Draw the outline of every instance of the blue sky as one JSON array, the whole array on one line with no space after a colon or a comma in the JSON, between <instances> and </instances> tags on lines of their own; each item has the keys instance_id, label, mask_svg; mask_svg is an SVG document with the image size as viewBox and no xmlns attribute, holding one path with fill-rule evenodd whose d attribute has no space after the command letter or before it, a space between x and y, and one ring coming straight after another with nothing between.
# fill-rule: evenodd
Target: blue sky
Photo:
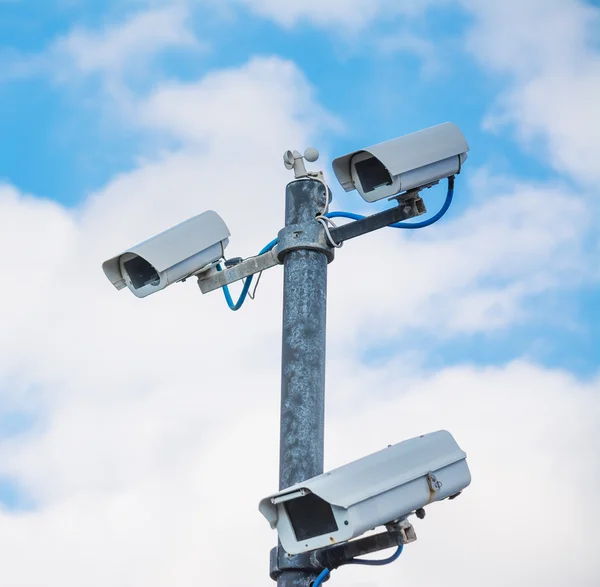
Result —
<instances>
[{"instance_id":1,"label":"blue sky","mask_svg":"<svg viewBox=\"0 0 600 587\"><path fill-rule=\"evenodd\" d=\"M345 128L323 136L323 145L334 155L448 120L459 122L471 145L470 161L464 175L468 176L477 167L490 166L495 174L517 175L520 179L544 181L561 177L544 160L544 153L519 148L509 127L494 134L482 128L482 121L504 86L502 77L488 75L460 43L474 18L465 11L448 6L430 11L412 26L405 26L403 15L378 23L377 36L370 31L340 39L305 24L286 30L267 20L254 17L248 9L221 16L199 9L190 15L190 26L208 47L200 52L186 48L167 49L151 66L150 71L133 81L143 88L157 79L193 80L207 72L242 65L250 55L276 55L296 62L314 88L316 99L344 123ZM0 85L3 112L0 175L21 190L76 207L91 192L101 189L116 174L135 168L140 153L153 153L146 134L119 125L103 108L96 79L77 80L67 88L43 76L24 75L21 79L8 79ZM465 357L478 361L504 361L530 351L537 361L553 366L566 366L583 375L593 373L598 365L599 310L593 294L583 290L551 300L582 326L576 331L542 320L537 324L487 337L485 346L468 338L454 343L452 354L440 353L452 361ZM75 3L39 4L32 18L33 3L19 2L3 5L3 54L10 56L16 54L26 61L40 54L75 27L102 28L136 13L140 6L104 6ZM393 49L393 41L406 32L434 43L425 57L410 49ZM465 184L458 184L457 213L468 206L470 191ZM349 209L360 204L354 195L339 194L336 206ZM389 43L390 50L377 49L377 43Z\"/></svg>"},{"instance_id":2,"label":"blue sky","mask_svg":"<svg viewBox=\"0 0 600 587\"><path fill-rule=\"evenodd\" d=\"M377 39L369 32L340 40L306 25L286 30L267 20L254 18L246 10L220 17L199 10L191 17L194 30L211 47L200 54L184 49L167 50L153 63L150 77L138 83L152 83L152 77L191 80L211 70L239 66L251 55L277 55L296 62L314 86L318 101L346 122L348 128L340 135L329 135L330 149L341 152L369 142L377 142L449 119L459 121L471 144L475 162L493 161L500 171L534 179L547 178L551 171L538 156L517 151L507 132L496 136L482 131L480 123L503 85L500 79L486 75L459 44L472 18L454 6L432 11L414 27L405 27L401 16L382 23ZM76 81L69 91L49 79L25 75L23 79L9 79L0 86L3 109L1 174L23 190L38 193L67 204L79 203L89 191L102 187L115 173L132 168L145 138L113 124L98 114L103 106L97 100L97 80ZM13 54L29 57L42 53L58 38L69 34L72 27L97 27L135 12L136 3L122 11L88 3L11 2L3 5L3 54L9 62ZM436 52L428 59L437 63L423 63L423 59L409 50L376 50L376 44L403 35L403 28L413 36L421 35L436 42Z\"/></svg>"},{"instance_id":3,"label":"blue sky","mask_svg":"<svg viewBox=\"0 0 600 587\"><path fill-rule=\"evenodd\" d=\"M140 304L106 285L99 264L116 251L209 207L222 213L232 231L231 256L249 256L275 236L282 222L282 191L288 178L280 160L284 149L320 148L337 209L366 213L384 208L385 202L369 206L335 184L328 161L338 155L451 119L461 127L470 145L469 160L457 181L455 202L445 218L429 230L398 234L386 230L343 247L330 270L329 305L328 437L341 439L328 448L332 463L366 453L384 432L379 423L394 409L412 414L404 429L452 425L470 442L483 481L503 483L493 475L522 475L521 483L539 483L556 464L553 456L594 450L600 388L600 243L598 189L600 178L600 7L584 0L511 0L500 5L472 0L315 0L283 4L273 0L128 0L117 2L0 0L0 216L5 218L3 275L11 275L0 315L0 543L22 544L37 534L64 547L77 561L72 572L58 561L39 565L66 585L78 584L87 559L59 524L65 515L91 545L86 525L98 523L100 539L113 542L115 563L105 571L112 585L138 584L141 578L119 573L120 550L144 536L147 520L135 507L123 514L122 503L145 505L168 535L178 527L182 507L199 507L200 520L215 515L197 504L198 494L218 499L198 480L247 447L250 436L266 454L257 485L268 493L275 469L273 400L278 380L280 280L275 269L264 276L256 302L231 315L219 295L201 297L188 282ZM135 556L156 558L155 575L192 583L192 552L144 539ZM556 500L572 500L580 490L564 479L530 523L539 545L551 534L544 525ZM548 566L548 577L561 581L575 564L582 565L581 585L591 585L600 572L582 552ZM483 515L496 527L506 514L501 505L488 513L480 489L472 512L464 505L465 527L476 534ZM508 464L498 446L504 423L515 420L514 451L525 460ZM2 584L36 585L34 571L16 583L14 566L0 571ZM481 567L471 576L475 585L496 565L490 553L481 553ZM424 195L431 213L441 205L445 192L441 185ZM544 549L531 547L531 573L548 563ZM516 555L500 529L489 539ZM347 428L365 430L355 411L373 426L368 433L352 435ZM565 415L565 438L555 438L560 415ZM496 579L526 585L508 570ZM219 374L231 371L231 360L241 366L226 382ZM382 404L364 404L369 388ZM535 423L514 415L526 406ZM521 505L507 482L508 504ZM417 577L420 554L406 569ZM260 433L247 420L252 410Z\"/></svg>"}]
</instances>

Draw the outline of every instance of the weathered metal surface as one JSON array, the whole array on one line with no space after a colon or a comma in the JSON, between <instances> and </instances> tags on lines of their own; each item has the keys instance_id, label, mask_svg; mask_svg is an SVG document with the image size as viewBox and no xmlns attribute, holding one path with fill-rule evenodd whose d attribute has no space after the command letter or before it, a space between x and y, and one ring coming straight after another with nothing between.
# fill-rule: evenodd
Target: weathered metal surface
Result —
<instances>
[{"instance_id":1,"label":"weathered metal surface","mask_svg":"<svg viewBox=\"0 0 600 587\"><path fill-rule=\"evenodd\" d=\"M339 243L365 234L404 220L409 219L423 214L427 211L425 205L421 197L417 197L403 200L395 207L353 222L331 229L330 232L334 242Z\"/></svg>"},{"instance_id":2,"label":"weathered metal surface","mask_svg":"<svg viewBox=\"0 0 600 587\"><path fill-rule=\"evenodd\" d=\"M393 525L393 530L400 535L400 539L402 544L408 544L416 541L417 537L415 529L409 521L405 519Z\"/></svg>"},{"instance_id":3,"label":"weathered metal surface","mask_svg":"<svg viewBox=\"0 0 600 587\"><path fill-rule=\"evenodd\" d=\"M279 543L278 547L272 549L270 553L270 576L275 582L283 572L298 571L308 573L314 578L325 568L320 561L318 557L318 551L314 551L295 555L288 555Z\"/></svg>"},{"instance_id":4,"label":"weathered metal surface","mask_svg":"<svg viewBox=\"0 0 600 587\"><path fill-rule=\"evenodd\" d=\"M311 250L295 250L284 256L284 283L282 351L281 425L280 434L280 490L323 472L324 414L324 396L325 374L327 257L324 253ZM286 225L315 224L315 216L322 211L325 201L324 190L321 184L313 180L301 180L288 184L286 196Z\"/></svg>"},{"instance_id":5,"label":"weathered metal surface","mask_svg":"<svg viewBox=\"0 0 600 587\"><path fill-rule=\"evenodd\" d=\"M346 564L354 558L377 552L403 544L403 536L400 532L394 531L387 531L337 545L317 551L316 558L324 568L335 569L342 565Z\"/></svg>"},{"instance_id":6,"label":"weathered metal surface","mask_svg":"<svg viewBox=\"0 0 600 587\"><path fill-rule=\"evenodd\" d=\"M279 487L283 489L323 472L326 320L327 266L329 257L324 251L311 249L309 242L306 249L293 250L284 255L284 286L282 342L281 416L280 435L280 472ZM289 184L286 191L286 226L296 225L310 227L314 226L316 215L322 212L325 205L325 190L320 182L308 179L295 181ZM316 564L312 571L306 568L282 570L277 579L278 587L308 587L321 570Z\"/></svg>"},{"instance_id":7,"label":"weathered metal surface","mask_svg":"<svg viewBox=\"0 0 600 587\"><path fill-rule=\"evenodd\" d=\"M312 576L316 576L324 567L332 570L350 562L355 558L413 542L417 540L414 528L408 520L404 519L387 526L387 531L310 552L292 556L288 554L280 547L272 549L270 555L270 575L273 580L277 580L283 572L292 571L308 572Z\"/></svg>"},{"instance_id":8,"label":"weathered metal surface","mask_svg":"<svg viewBox=\"0 0 600 587\"><path fill-rule=\"evenodd\" d=\"M249 258L230 268L220 271L215 268L208 271L198 276L198 284L203 294L208 293L229 284L270 268L280 263L277 256L277 246L268 252L258 256Z\"/></svg>"},{"instance_id":9,"label":"weathered metal surface","mask_svg":"<svg viewBox=\"0 0 600 587\"><path fill-rule=\"evenodd\" d=\"M289 252L296 250L313 250L324 253L327 257L328 263L334 260L334 250L327 240L322 224L313 219L312 221L289 225L282 229L278 234L278 241L277 254L281 263L285 257Z\"/></svg>"},{"instance_id":10,"label":"weathered metal surface","mask_svg":"<svg viewBox=\"0 0 600 587\"><path fill-rule=\"evenodd\" d=\"M322 224L316 221L315 217L325 212L325 207L328 201L324 182L306 177L288 185L286 196L286 225L278 234L278 257L281 263L286 254L292 251L301 249L318 251L326 254L329 262L334 260L334 250L329 244ZM299 194L290 201L290 188L293 184L294 193ZM290 218L296 218L294 223Z\"/></svg>"},{"instance_id":11,"label":"weathered metal surface","mask_svg":"<svg viewBox=\"0 0 600 587\"><path fill-rule=\"evenodd\" d=\"M323 472L325 355L326 283L327 257L322 253L301 250L289 253L284 260L284 305L283 332L280 461L280 490L317 475Z\"/></svg>"}]
</instances>

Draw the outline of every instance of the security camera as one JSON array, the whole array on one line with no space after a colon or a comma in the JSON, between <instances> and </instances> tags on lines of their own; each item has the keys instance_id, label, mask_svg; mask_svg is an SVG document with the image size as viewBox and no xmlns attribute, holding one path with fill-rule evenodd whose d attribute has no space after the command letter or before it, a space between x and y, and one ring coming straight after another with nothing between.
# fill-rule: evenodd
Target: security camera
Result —
<instances>
[{"instance_id":1,"label":"security camera","mask_svg":"<svg viewBox=\"0 0 600 587\"><path fill-rule=\"evenodd\" d=\"M454 497L470 484L471 478L465 454L448 431L439 431L407 440L271 495L260 501L259 510L277 531L284 550L290 554L298 554L349 540L377 527L398 521L434 502Z\"/></svg>"},{"instance_id":2,"label":"security camera","mask_svg":"<svg viewBox=\"0 0 600 587\"><path fill-rule=\"evenodd\" d=\"M230 233L225 223L215 211L206 211L179 224L147 240L104 262L102 266L105 274L118 291L126 286L137 297L142 298L161 290L172 284L208 269L223 257Z\"/></svg>"},{"instance_id":3,"label":"security camera","mask_svg":"<svg viewBox=\"0 0 600 587\"><path fill-rule=\"evenodd\" d=\"M459 128L453 123L447 122L348 154L333 161L333 171L345 191L356 189L366 202L374 202L381 199L393 197L405 191L430 187L442 179L459 173L466 158L469 148L465 138Z\"/></svg>"}]
</instances>

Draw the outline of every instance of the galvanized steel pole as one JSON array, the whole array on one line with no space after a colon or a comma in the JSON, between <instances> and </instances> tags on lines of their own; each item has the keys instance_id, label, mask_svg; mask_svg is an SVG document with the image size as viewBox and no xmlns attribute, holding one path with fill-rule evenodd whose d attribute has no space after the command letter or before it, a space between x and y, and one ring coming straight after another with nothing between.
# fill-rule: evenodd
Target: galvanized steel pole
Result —
<instances>
[{"instance_id":1,"label":"galvanized steel pole","mask_svg":"<svg viewBox=\"0 0 600 587\"><path fill-rule=\"evenodd\" d=\"M286 228L280 232L280 248L284 264L284 276L280 445L280 490L323 472L326 323L327 266L334 253L324 240L322 227L314 217L323 212L326 205L325 187L321 182L306 178L289 183L286 192ZM278 587L308 587L318 573L318 569L285 569L277 578Z\"/></svg>"}]
</instances>

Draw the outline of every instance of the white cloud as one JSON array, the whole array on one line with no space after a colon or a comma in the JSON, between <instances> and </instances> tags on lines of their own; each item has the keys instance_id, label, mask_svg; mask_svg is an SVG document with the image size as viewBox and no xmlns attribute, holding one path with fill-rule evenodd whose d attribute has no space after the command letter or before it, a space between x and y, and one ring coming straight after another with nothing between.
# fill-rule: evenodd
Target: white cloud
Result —
<instances>
[{"instance_id":1,"label":"white cloud","mask_svg":"<svg viewBox=\"0 0 600 587\"><path fill-rule=\"evenodd\" d=\"M281 271L275 268L264 275L256 302L235 314L228 311L219 292L203 297L191 282L141 301L112 289L100 270L101 261L123 248L208 207L222 214L232 230L230 255L250 255L276 234L283 217L283 187L289 176L280 163L282 150L310 145L333 120L316 102L306 79L291 63L277 59L257 59L240 68L213 73L195 83L158 86L131 111L131 123L181 140L182 146L116 178L74 211L20 193L8 186L0 187L0 215L6 222L0 237L4 275L11 276L0 305L0 406L31 411L39 418L34 429L0 441L0 473L13 477L35 500L38 508L25 514L0 510L0 583L16 587L37 587L41 584L136 586L265 584L268 553L276 538L257 511L257 500L277 487L277 461ZM592 587L600 575L593 545L598 511L596 496L600 380L585 381L523 362L487 369L460 366L432 374L410 366L405 347L398 347L384 368L370 370L356 359L374 337L394 336L415 324L443 336L509 326L527 319L522 302L590 277L583 243L590 223L582 203L562 186L498 183L480 175L476 188L480 194L468 213L413 235L385 231L346 245L330 268L327 466L335 466L406 437L439 428L449 428L468 452L474 481L461 499L433 506L426 520L418 524L419 542L407 548L402 560L387 569L341 569L334 578L352 587L402 582L426 585L565 585L572 581ZM111 57L85 61L93 69L112 67ZM233 543L242 531L248 538L241 549Z\"/></svg>"},{"instance_id":2,"label":"white cloud","mask_svg":"<svg viewBox=\"0 0 600 587\"><path fill-rule=\"evenodd\" d=\"M285 140L298 140L305 135L305 128L315 132L320 124L322 132L340 128L340 123L332 116L326 113L315 101L312 88L293 63L272 57L253 59L241 69L216 71L208 74L200 82L193 84L174 83L162 85L142 101L136 108L140 124L148 128L161 131L188 144L211 144L213 149L224 143L231 152L231 161L234 167L238 161L243 167L244 160L249 158L257 161L256 173L270 159L280 158L285 149L299 147L293 143L286 146ZM245 142L239 141L240 137L251 139L253 147L250 153ZM248 181L256 181L257 177L247 176Z\"/></svg>"},{"instance_id":3,"label":"white cloud","mask_svg":"<svg viewBox=\"0 0 600 587\"><path fill-rule=\"evenodd\" d=\"M160 54L171 49L205 51L207 47L197 39L191 27L190 15L185 3L177 2L164 6L151 6L142 11L128 14L119 21L109 23L95 29L79 26L75 26L66 34L57 38L39 54L27 55L14 51L0 53L4 68L0 75L2 80L48 74L56 83L78 83L92 76L99 76L106 89L115 94L125 92L122 77L143 78L153 61Z\"/></svg>"},{"instance_id":4,"label":"white cloud","mask_svg":"<svg viewBox=\"0 0 600 587\"><path fill-rule=\"evenodd\" d=\"M2 189L0 211L10 229L0 234L2 250L19 251L9 269L14 279L4 293L0 319L6 325L0 338L0 394L15 403L15 387L39 413L39 426L0 443L0 471L17 479L38 504L31 513L0 512L1 581L15 587L35 587L48 578L67 586L182 584L219 581L223 586L266 582L268 551L276 539L256 510L258 500L277 486L277 459L281 274L276 268L264 276L257 301L236 314L228 312L219 293L201 297L194 284L179 285L141 302L126 292L114 292L100 271L100 262L123 246L204 208L217 208L231 224L238 252L254 251L265 235L271 236L282 216L282 177L267 164L259 182L252 182L244 190L223 192L222 177L233 172L224 144L207 140L200 157L197 148L149 164L116 180L76 212ZM400 577L411 583L423 578L423 568L428 568L425 584L478 585L485 579L491 586L534 580L562 586L576 568L580 585L592 585L599 572L589 547L596 528L591 524L597 510L593 482L580 483L579 479L597 479L595 427L600 385L523 363L481 370L465 366L431 375L410 367L403 349L383 369L368 369L344 350L344 338L355 338L349 318L365 322L348 285L364 260L350 246L339 252L330 279L330 356L328 381L327 465L332 467L422 431L449 428L469 453L474 483L460 500L432 507L427 520L418 524L419 542L388 570L340 569L338 579L353 587L365 582L380 586ZM447 288L445 304L451 308L467 291L473 295L481 275L503 270L501 251L494 247L509 236L516 251L524 241L512 216L495 227L504 203L535 209L538 195L533 187L494 203L483 203L471 214L480 225L472 237L461 218L424 242L387 242L393 258L415 257L423 270L441 250L453 252L443 259L444 271L471 286ZM523 261L510 251L507 263L522 265L503 274L512 284L545 264L576 231L567 224L554 236L543 219L534 227ZM393 288L378 291L378 302L383 308L428 296L429 279L402 284L402 297ZM300 126L280 113L269 113L303 144L311 138L296 135ZM556 557L553 549L557 532L570 543L570 551ZM241 531L252 538L235 551L235 565L231 564L231 545ZM232 141L252 148L254 134L243 130ZM426 306L434 323L443 323L444 307ZM212 97L218 103L227 102L235 81ZM478 253L463 260L459 254L462 239ZM282 126L272 130L265 117L264 132L284 141ZM412 320L410 312L393 316L400 328ZM281 75L269 78L277 92L277 78L289 86L284 62ZM241 87L249 84L247 67L238 71ZM365 277L379 274L377 266L363 270ZM493 245L482 252L488 235Z\"/></svg>"},{"instance_id":5,"label":"white cloud","mask_svg":"<svg viewBox=\"0 0 600 587\"><path fill-rule=\"evenodd\" d=\"M148 471L147 434L154 438L158 429L179 439L197 426L211 429L220 409L212 392L205 397L210 413L201 402L196 406L196 393L173 398L168 389L218 389L231 361L259 368L249 342L278 331L276 323L265 333L249 312L229 316L220 293L204 298L194 284L179 287L175 295L141 303L113 291L100 270L101 261L123 248L202 210L213 207L224 216L232 232L230 254L252 254L275 236L282 220L284 200L281 188L288 174L280 162L283 149L308 143L307 129L298 123L298 107L291 98L308 99L306 80L285 61L268 60L222 74L228 82L213 91L205 106L217 112L217 105L230 104L241 90L255 93L258 105L270 99L269 109L252 108L246 112L253 122L250 126L238 125L219 142L215 138L219 127L205 130L204 145L161 158L117 179L78 209L68 213L57 205L18 195L12 188L2 188L2 214L11 224L1 235L3 249L19 251L6 268L13 280L3 296L2 315L0 389L17 382L44 411L50 409L47 434L40 447L17 452L4 447L2 464L23 479L38 499L56 499L84 489L120 486ZM129 406L138 402L159 402L144 415L133 436L120 446L132 425ZM228 376L223 408L228 405L231 389L243 389L246 381L241 372L236 383ZM63 459L75 437L88 446L85 452L72 455L73 461ZM157 343L164 353L165 362L148 361L157 351ZM269 150L256 150L256 128ZM191 102L188 113L192 122L197 105ZM122 451L124 460L112 459L112 451ZM276 149L276 166L269 163L272 148ZM239 184L231 182L232 173L239 174ZM168 109L182 104L161 102ZM279 299L275 293L262 303ZM263 286L281 272L263 280ZM170 452L166 445L156 449Z\"/></svg>"},{"instance_id":6,"label":"white cloud","mask_svg":"<svg viewBox=\"0 0 600 587\"><path fill-rule=\"evenodd\" d=\"M422 61L423 67L423 75L430 78L442 71L442 66L441 61L438 55L438 49L432 40L406 29L401 29L396 31L391 35L376 35L375 45L380 52L385 55L389 55L399 52L406 52L414 55Z\"/></svg>"},{"instance_id":7,"label":"white cloud","mask_svg":"<svg viewBox=\"0 0 600 587\"><path fill-rule=\"evenodd\" d=\"M352 285L330 292L330 318L338 326L344 325L342 336L350 346L354 339L348 337L348 330L361 333L355 344L362 345L368 340L375 342L405 334L410 327L443 339L462 334L497 331L538 318L533 301L547 298L552 292L576 287L599 278L595 252L585 250L585 238L595 229L583 200L560 185L519 183L499 181L482 173L472 187L479 197L466 213L452 220L446 218L434 227L413 233L387 230L362 238L360 243L348 242L339 254L331 272L354 275ZM459 176L456 184L457 204L469 188ZM424 194L429 207L435 209L431 196ZM377 302L373 302L374 290Z\"/></svg>"},{"instance_id":8,"label":"white cloud","mask_svg":"<svg viewBox=\"0 0 600 587\"><path fill-rule=\"evenodd\" d=\"M500 73L507 76L507 87L499 98L487 123L489 128L509 124L515 128L516 135L524 146L543 159L551 167L574 178L577 182L595 185L600 178L598 129L600 125L600 54L599 46L600 9L580 0L533 0L498 3L464 0L463 4L476 17L468 39L468 47L488 72Z\"/></svg>"},{"instance_id":9,"label":"white cloud","mask_svg":"<svg viewBox=\"0 0 600 587\"><path fill-rule=\"evenodd\" d=\"M375 449L393 441L395 435L412 436L424 431L447 427L467 450L474 481L460 498L447 505L431 506L428 517L416 527L419 539L414 548L407 547L405 559L375 575L372 570L359 574L354 569L336 578L351 585L365 579L379 585L400 581L407 583L473 585L484 583L494 585L567 584L574 569L582 585L593 586L600 576L600 565L585 537L590 533L600 512L592 497L593 490L575 480L589 466L591 478L598 478L600 472L594 456L600 447L592 432L599 414L598 380L582 384L565 373L546 371L520 361L501 368L474 369L469 367L447 369L430 378L411 373L403 356L366 375L363 367L349 368L345 364L335 371L337 395L329 404L333 429L327 437L344 453L336 456L335 465L351 459L365 449ZM557 529L568 548L554 552Z\"/></svg>"},{"instance_id":10,"label":"white cloud","mask_svg":"<svg viewBox=\"0 0 600 587\"><path fill-rule=\"evenodd\" d=\"M179 47L198 47L198 42L190 27L187 11L178 3L165 8L159 8L135 14L117 25L113 24L100 31L93 31L81 28L75 28L54 43L52 51L57 57L64 56L72 60L73 65L80 74L89 74L99 72L114 74L151 58L168 48Z\"/></svg>"},{"instance_id":11,"label":"white cloud","mask_svg":"<svg viewBox=\"0 0 600 587\"><path fill-rule=\"evenodd\" d=\"M573 178L580 183L594 185L600 177L599 165L600 149L597 130L600 126L600 56L599 46L600 8L582 0L512 0L500 3L475 0L455 0L454 4L463 9L474 20L467 28L465 45L486 72L505 76L506 86L491 109L485 124L488 130L510 125L522 147L544 160L549 166ZM258 14L287 27L305 22L329 28L338 33L363 31L378 20L389 20L399 15L410 17L422 16L431 5L453 4L449 1L420 2L391 0L342 0L298 2L280 2L276 0L236 0ZM423 60L425 74L439 71L441 58L430 39L406 29L390 37L370 29L368 34L376 39L375 46L381 51L409 51Z\"/></svg>"},{"instance_id":12,"label":"white cloud","mask_svg":"<svg viewBox=\"0 0 600 587\"><path fill-rule=\"evenodd\" d=\"M23 441L37 457L26 464L39 472L53 452L55 461L38 483L44 487L52 484L47 476L65 474L75 480L84 471L95 469L98 477L74 494L63 492L39 511L25 514L0 513L0 541L5 555L0 577L14 587L31 587L48 577L65 585L157 585L175 581L183 587L202 581L257 585L267 580L268 551L276 538L256 509L258 500L276 487L277 403L277 360L264 344L259 351L272 374L267 378L243 361L237 368L255 383L242 386L243 378L230 369L225 373L216 353L212 364L223 376L210 389L200 383L185 387L176 382L162 391L159 405L153 405L146 393L133 399L129 388L105 398L106 411L74 409L44 436ZM454 368L429 376L407 372L404 360L399 358L378 372L347 362L334 365L329 387L327 434L327 466L335 466L405 437L440 428L449 428L468 452L474 481L459 499L430 507L427 519L417 523L418 542L407 547L400 561L386 569L346 568L335 572L334 579L353 587L364 584L381 585L400 580L411 583L458 585L527 585L538 582L559 587L576 575L579 585L594 586L600 571L593 547L594 523L599 513L593 488L600 475L596 456L599 449L595 431L599 408L600 382L583 383L561 372L550 372L522 362L496 369ZM96 403L101 390L89 389L78 405ZM66 443L48 450L61 430ZM186 404L186 409L168 409L171 403ZM128 422L128 427L113 426L117 418ZM128 473L126 479L115 475L117 467ZM557 534L569 548L557 547ZM148 469L140 474L140 456ZM251 538L235 548L242 535ZM203 428L202 412L211 427ZM236 565L230 564L233 549Z\"/></svg>"},{"instance_id":13,"label":"white cloud","mask_svg":"<svg viewBox=\"0 0 600 587\"><path fill-rule=\"evenodd\" d=\"M267 17L284 26L289 27L304 21L334 27L338 29L355 30L361 29L380 17L389 17L398 15L413 16L420 16L432 4L439 4L441 0L329 0L325 2L318 0L307 0L303 2L281 2L277 0L233 0L244 5L257 14Z\"/></svg>"}]
</instances>

